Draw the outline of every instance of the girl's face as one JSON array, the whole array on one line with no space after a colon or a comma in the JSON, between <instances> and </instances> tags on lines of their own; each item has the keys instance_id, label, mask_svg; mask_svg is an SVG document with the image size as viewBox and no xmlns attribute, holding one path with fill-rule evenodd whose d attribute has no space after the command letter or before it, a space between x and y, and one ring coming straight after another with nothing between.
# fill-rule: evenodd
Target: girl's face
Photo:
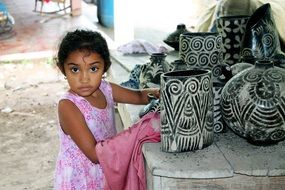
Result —
<instances>
[{"instance_id":1,"label":"girl's face","mask_svg":"<svg viewBox=\"0 0 285 190\"><path fill-rule=\"evenodd\" d=\"M72 52L67 58L64 63L64 69L69 86L72 91L81 96L86 97L91 96L99 87L101 83L102 76L104 73L104 61L99 54L86 51L81 51L77 50L77 51Z\"/></svg>"}]
</instances>

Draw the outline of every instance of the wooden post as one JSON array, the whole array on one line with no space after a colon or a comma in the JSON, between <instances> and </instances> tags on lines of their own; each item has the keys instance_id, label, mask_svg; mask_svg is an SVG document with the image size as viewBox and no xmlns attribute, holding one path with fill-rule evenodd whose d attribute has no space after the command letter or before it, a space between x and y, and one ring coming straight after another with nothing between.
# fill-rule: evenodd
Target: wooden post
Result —
<instances>
[{"instance_id":1,"label":"wooden post","mask_svg":"<svg viewBox=\"0 0 285 190\"><path fill-rule=\"evenodd\" d=\"M77 16L81 15L82 11L81 8L82 10L82 4L81 6L82 0L70 0L71 6L71 15L73 16Z\"/></svg>"}]
</instances>

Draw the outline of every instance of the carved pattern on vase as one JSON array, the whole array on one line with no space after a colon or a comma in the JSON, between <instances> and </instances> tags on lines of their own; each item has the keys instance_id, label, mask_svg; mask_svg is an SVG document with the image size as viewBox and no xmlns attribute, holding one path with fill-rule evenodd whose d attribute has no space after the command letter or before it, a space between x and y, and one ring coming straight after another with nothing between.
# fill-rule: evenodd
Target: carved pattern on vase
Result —
<instances>
[{"instance_id":1,"label":"carved pattern on vase","mask_svg":"<svg viewBox=\"0 0 285 190\"><path fill-rule=\"evenodd\" d=\"M225 16L217 19L217 28L218 32L222 35L222 46L223 58L223 62L228 65L232 65L239 61L240 57L240 50L242 42L243 36L244 35L246 26L249 16Z\"/></svg>"},{"instance_id":2,"label":"carved pattern on vase","mask_svg":"<svg viewBox=\"0 0 285 190\"><path fill-rule=\"evenodd\" d=\"M204 148L212 143L213 139L213 109L212 86L210 71L205 75L197 77L176 77L178 76L170 77L165 77L165 74L162 75L161 92L161 124L162 150L168 152L181 152ZM192 72L188 70L187 72Z\"/></svg>"},{"instance_id":3,"label":"carved pattern on vase","mask_svg":"<svg viewBox=\"0 0 285 190\"><path fill-rule=\"evenodd\" d=\"M141 66L141 69L139 79L139 87L143 89L145 88L158 87L160 84L160 77L162 73L164 73L168 64L168 63L165 59L167 55L163 53L153 53L150 58L150 61L145 64Z\"/></svg>"},{"instance_id":4,"label":"carved pattern on vase","mask_svg":"<svg viewBox=\"0 0 285 190\"><path fill-rule=\"evenodd\" d=\"M275 39L279 36L276 33L275 25L276 24L269 20L261 20L259 26L254 29L252 29L252 34L251 38L254 39L254 43L255 44L251 45L255 47L247 47L243 48L241 52L241 56L246 57L246 56L251 57L249 56L254 57L260 59L271 57L272 57L279 52L277 51L280 50L280 43L275 43L280 39Z\"/></svg>"},{"instance_id":5,"label":"carved pattern on vase","mask_svg":"<svg viewBox=\"0 0 285 190\"><path fill-rule=\"evenodd\" d=\"M257 67L253 67L242 72L234 76L225 86L222 93L222 100L221 102L223 118L231 129L238 134L248 139L249 141L261 143L276 142L285 139L285 97L284 93L285 89L285 70L283 69L271 66L271 68L263 69Z\"/></svg>"},{"instance_id":6,"label":"carved pattern on vase","mask_svg":"<svg viewBox=\"0 0 285 190\"><path fill-rule=\"evenodd\" d=\"M221 46L222 40L221 36L216 33L185 33L181 35L180 36L180 46L179 55L180 59L184 61L189 69L195 69L193 68L204 69L211 69L219 64L221 59Z\"/></svg>"}]
</instances>

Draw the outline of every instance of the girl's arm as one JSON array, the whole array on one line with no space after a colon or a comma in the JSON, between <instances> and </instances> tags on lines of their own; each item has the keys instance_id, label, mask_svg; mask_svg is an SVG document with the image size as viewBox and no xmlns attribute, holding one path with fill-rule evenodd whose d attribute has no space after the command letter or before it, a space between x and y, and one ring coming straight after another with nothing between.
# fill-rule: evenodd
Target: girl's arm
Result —
<instances>
[{"instance_id":1,"label":"girl's arm","mask_svg":"<svg viewBox=\"0 0 285 190\"><path fill-rule=\"evenodd\" d=\"M134 89L126 88L110 82L110 83L112 87L114 101L119 103L138 104L145 104L149 103L148 96L146 96L150 93L159 98L159 90L158 88L140 89L138 90Z\"/></svg>"},{"instance_id":2,"label":"girl's arm","mask_svg":"<svg viewBox=\"0 0 285 190\"><path fill-rule=\"evenodd\" d=\"M96 143L97 143L88 127L82 114L78 108L69 100L62 100L59 102L58 109L59 121L62 128L65 134L69 135L76 144L89 160L96 164L99 163L96 153L95 148Z\"/></svg>"}]
</instances>

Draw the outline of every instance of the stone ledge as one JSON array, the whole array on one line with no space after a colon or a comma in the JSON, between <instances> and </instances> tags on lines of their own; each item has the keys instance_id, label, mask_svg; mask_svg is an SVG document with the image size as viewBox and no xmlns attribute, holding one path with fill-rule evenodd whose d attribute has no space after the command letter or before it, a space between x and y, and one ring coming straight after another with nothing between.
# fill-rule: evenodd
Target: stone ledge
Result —
<instances>
[{"instance_id":1,"label":"stone ledge","mask_svg":"<svg viewBox=\"0 0 285 190\"><path fill-rule=\"evenodd\" d=\"M177 178L191 178L195 179L202 178L207 179L229 177L239 174L250 176L261 177L285 176L285 141L275 145L264 147L250 144L244 139L238 136L229 130L227 133L219 134L215 134L215 139L213 144L206 148L199 150L182 153L171 153L161 152L160 143L149 143L143 145L143 151L147 165L153 175L158 176Z\"/></svg>"},{"instance_id":2,"label":"stone ledge","mask_svg":"<svg viewBox=\"0 0 285 190\"><path fill-rule=\"evenodd\" d=\"M240 137L229 130L227 133L219 134L216 135L217 139L215 143L219 148L234 169L234 173L238 174L242 174L252 176L285 176L285 141L279 142L278 144L267 146L258 146L248 143L245 139Z\"/></svg>"},{"instance_id":3,"label":"stone ledge","mask_svg":"<svg viewBox=\"0 0 285 190\"><path fill-rule=\"evenodd\" d=\"M233 170L218 148L214 144L208 147L201 150L194 151L182 153L172 153L162 152L160 146L162 145L159 143L145 143L143 146L143 151L147 165L154 176L159 176L175 178L192 178L196 179L233 177Z\"/></svg>"}]
</instances>

